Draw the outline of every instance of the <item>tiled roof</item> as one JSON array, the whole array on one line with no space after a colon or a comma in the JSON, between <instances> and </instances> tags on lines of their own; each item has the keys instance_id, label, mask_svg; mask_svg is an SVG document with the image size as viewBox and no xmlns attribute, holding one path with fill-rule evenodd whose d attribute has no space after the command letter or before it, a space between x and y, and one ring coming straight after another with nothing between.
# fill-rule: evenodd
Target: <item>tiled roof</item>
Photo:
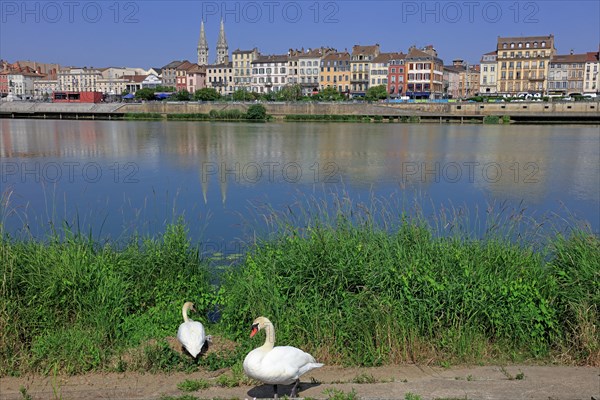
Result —
<instances>
[{"instance_id":1,"label":"tiled roof","mask_svg":"<svg viewBox=\"0 0 600 400\"><path fill-rule=\"evenodd\" d=\"M406 54L400 53L380 53L379 55L374 58L371 62L374 63L384 63L388 62L392 60L402 59L406 57Z\"/></svg>"},{"instance_id":2,"label":"tiled roof","mask_svg":"<svg viewBox=\"0 0 600 400\"><path fill-rule=\"evenodd\" d=\"M347 52L334 52L326 55L323 59L325 61L335 61L339 60L346 61L350 61L351 55Z\"/></svg>"},{"instance_id":3,"label":"tiled roof","mask_svg":"<svg viewBox=\"0 0 600 400\"><path fill-rule=\"evenodd\" d=\"M178 67L184 61L173 61L168 64L162 67L161 70L168 69L170 69Z\"/></svg>"},{"instance_id":4,"label":"tiled roof","mask_svg":"<svg viewBox=\"0 0 600 400\"><path fill-rule=\"evenodd\" d=\"M123 75L122 78L130 82L140 83L144 81L147 77L149 75Z\"/></svg>"},{"instance_id":5,"label":"tiled roof","mask_svg":"<svg viewBox=\"0 0 600 400\"><path fill-rule=\"evenodd\" d=\"M287 63L288 59L288 55L259 55L257 58L252 61L252 64L267 63Z\"/></svg>"},{"instance_id":6,"label":"tiled roof","mask_svg":"<svg viewBox=\"0 0 600 400\"><path fill-rule=\"evenodd\" d=\"M553 63L585 63L587 59L587 53L582 53L584 54L577 54L557 55L553 56L550 62Z\"/></svg>"},{"instance_id":7,"label":"tiled roof","mask_svg":"<svg viewBox=\"0 0 600 400\"><path fill-rule=\"evenodd\" d=\"M368 45L364 46L360 45L354 45L352 49L352 55L367 54L375 54L378 52L379 48L379 44L374 44L376 45Z\"/></svg>"}]
</instances>

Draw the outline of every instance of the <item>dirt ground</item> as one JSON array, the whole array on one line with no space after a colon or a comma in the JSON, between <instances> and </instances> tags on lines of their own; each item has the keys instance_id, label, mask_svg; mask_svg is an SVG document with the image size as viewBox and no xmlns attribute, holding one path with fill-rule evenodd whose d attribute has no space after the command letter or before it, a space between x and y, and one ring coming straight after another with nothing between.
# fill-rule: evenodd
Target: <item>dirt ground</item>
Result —
<instances>
[{"instance_id":1,"label":"dirt ground","mask_svg":"<svg viewBox=\"0 0 600 400\"><path fill-rule=\"evenodd\" d=\"M327 398L327 389L335 389L348 393L354 390L362 399L404 399L407 392L419 395L423 400L436 399L523 399L556 400L565 399L600 400L600 369L589 367L539 366L524 366L514 365L503 367L498 366L438 368L413 365L402 365L374 368L347 368L326 366L303 376L300 397ZM180 396L187 394L177 388L177 384L187 379L207 379L214 382L218 373L197 372L189 374L179 373L158 375L133 373L113 374L91 374L73 377L43 377L31 376L19 378L0 378L0 400L25 399L20 390L22 386L33 399L157 399L163 396ZM215 387L190 393L200 399L240 399L273 398L273 386L259 385L228 388ZM369 376L372 383L353 384L357 377ZM279 386L279 396L289 395L291 386ZM522 379L514 379L522 373Z\"/></svg>"}]
</instances>

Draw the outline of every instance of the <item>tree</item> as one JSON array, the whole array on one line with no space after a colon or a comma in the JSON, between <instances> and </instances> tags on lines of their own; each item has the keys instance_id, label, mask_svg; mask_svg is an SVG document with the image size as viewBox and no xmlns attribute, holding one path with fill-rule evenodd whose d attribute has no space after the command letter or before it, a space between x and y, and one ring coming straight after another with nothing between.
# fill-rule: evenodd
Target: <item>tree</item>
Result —
<instances>
[{"instance_id":1,"label":"tree","mask_svg":"<svg viewBox=\"0 0 600 400\"><path fill-rule=\"evenodd\" d=\"M175 88L170 86L165 86L157 85L155 89L156 92L174 92L175 90Z\"/></svg>"},{"instance_id":2,"label":"tree","mask_svg":"<svg viewBox=\"0 0 600 400\"><path fill-rule=\"evenodd\" d=\"M387 89L385 85L377 85L379 86L374 86L369 88L366 93L366 100L371 101L376 101L380 99L384 99L387 98L388 92L387 94Z\"/></svg>"},{"instance_id":3,"label":"tree","mask_svg":"<svg viewBox=\"0 0 600 400\"><path fill-rule=\"evenodd\" d=\"M180 101L189 101L190 99L190 94L186 89L179 91L173 96L175 100Z\"/></svg>"},{"instance_id":4,"label":"tree","mask_svg":"<svg viewBox=\"0 0 600 400\"><path fill-rule=\"evenodd\" d=\"M302 93L301 87L297 83L292 85L288 85L284 86L281 90L277 92L276 96L278 100L291 101L297 101L301 97Z\"/></svg>"},{"instance_id":5,"label":"tree","mask_svg":"<svg viewBox=\"0 0 600 400\"><path fill-rule=\"evenodd\" d=\"M264 120L267 118L266 109L262 104L252 104L248 109L246 115L248 119L257 120Z\"/></svg>"},{"instance_id":6,"label":"tree","mask_svg":"<svg viewBox=\"0 0 600 400\"><path fill-rule=\"evenodd\" d=\"M155 98L155 90L150 88L145 88L138 90L135 94L135 98L145 100L154 100Z\"/></svg>"},{"instance_id":7,"label":"tree","mask_svg":"<svg viewBox=\"0 0 600 400\"><path fill-rule=\"evenodd\" d=\"M338 90L332 87L327 87L321 91L317 94L312 97L317 97L317 100L324 101L339 101L343 100L343 96L338 92Z\"/></svg>"},{"instance_id":8,"label":"tree","mask_svg":"<svg viewBox=\"0 0 600 400\"><path fill-rule=\"evenodd\" d=\"M252 92L249 92L243 89L237 89L232 95L233 100L236 101L250 101L255 99L255 98Z\"/></svg>"},{"instance_id":9,"label":"tree","mask_svg":"<svg viewBox=\"0 0 600 400\"><path fill-rule=\"evenodd\" d=\"M203 89L196 90L194 94L194 99L200 101L213 101L218 100L222 97L221 96L216 89L212 88L201 88Z\"/></svg>"}]
</instances>

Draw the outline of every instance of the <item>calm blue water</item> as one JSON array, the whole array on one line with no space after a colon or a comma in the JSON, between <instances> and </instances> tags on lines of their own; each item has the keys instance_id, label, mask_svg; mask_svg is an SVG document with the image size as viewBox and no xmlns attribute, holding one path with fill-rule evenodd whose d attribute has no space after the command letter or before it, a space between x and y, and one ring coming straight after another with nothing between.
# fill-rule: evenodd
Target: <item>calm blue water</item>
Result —
<instances>
[{"instance_id":1,"label":"calm blue water","mask_svg":"<svg viewBox=\"0 0 600 400\"><path fill-rule=\"evenodd\" d=\"M329 206L339 200L359 213L374 206L394 215L419 212L441 223L442 229L451 229L452 221L440 221L440 214L466 213L471 224L496 212L508 218L523 210L524 217L549 224L575 219L599 232L600 132L597 126L518 126L298 123L248 124L244 123L104 121L0 120L2 221L5 231L13 235L32 235L43 238L51 227L66 224L102 240L125 239L135 232L153 235L164 231L164 225L183 214L194 239L201 240L206 250L233 254L241 250L239 240L246 241L269 230L269 216L280 213L301 224L303 210Z\"/></svg>"}]
</instances>

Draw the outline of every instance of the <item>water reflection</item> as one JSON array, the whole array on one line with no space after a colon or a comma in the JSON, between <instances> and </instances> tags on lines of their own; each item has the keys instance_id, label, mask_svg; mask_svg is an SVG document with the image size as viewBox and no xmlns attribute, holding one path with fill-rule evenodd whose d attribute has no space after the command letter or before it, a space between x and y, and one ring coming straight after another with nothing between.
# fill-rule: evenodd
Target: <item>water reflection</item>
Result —
<instances>
[{"instance_id":1,"label":"water reflection","mask_svg":"<svg viewBox=\"0 0 600 400\"><path fill-rule=\"evenodd\" d=\"M64 218L70 214L65 202L79 209L100 208L105 214L114 215L127 202L134 204L138 216L150 197L168 212L162 202L178 197L178 206L188 213L211 213L215 219L235 226L230 211L243 214L249 200L264 199L279 207L290 200L290 193L314 191L316 186L341 187L357 195L374 192L385 196L392 191L416 190L428 193L435 202L464 203L468 206L494 199L524 200L529 207L541 211L555 210L562 203L598 228L599 179L600 175L598 126L518 126L298 123L249 124L245 123L23 120L1 120L2 187L11 189L34 212L42 212L45 205L37 197L44 182L53 184L54 198L64 210ZM218 232L223 236L235 235L219 227L208 226L207 233ZM121 222L111 224L110 230L118 232ZM7 221L6 226L16 226L19 222Z\"/></svg>"}]
</instances>

